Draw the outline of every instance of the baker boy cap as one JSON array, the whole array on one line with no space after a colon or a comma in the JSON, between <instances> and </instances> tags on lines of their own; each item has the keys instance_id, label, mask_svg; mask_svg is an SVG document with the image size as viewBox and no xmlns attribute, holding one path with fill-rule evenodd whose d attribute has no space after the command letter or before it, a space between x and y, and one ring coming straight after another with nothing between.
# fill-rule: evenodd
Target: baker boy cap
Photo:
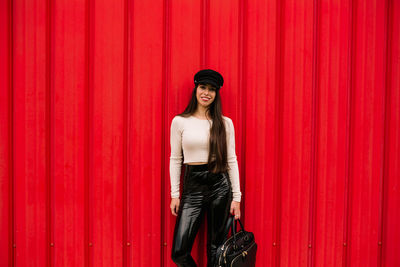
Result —
<instances>
[{"instance_id":1,"label":"baker boy cap","mask_svg":"<svg viewBox=\"0 0 400 267\"><path fill-rule=\"evenodd\" d=\"M214 86L215 88L220 89L222 86L224 82L222 75L218 72L210 69L205 69L198 71L194 76L194 81L195 85L200 84L198 83L206 84L210 84Z\"/></svg>"}]
</instances>

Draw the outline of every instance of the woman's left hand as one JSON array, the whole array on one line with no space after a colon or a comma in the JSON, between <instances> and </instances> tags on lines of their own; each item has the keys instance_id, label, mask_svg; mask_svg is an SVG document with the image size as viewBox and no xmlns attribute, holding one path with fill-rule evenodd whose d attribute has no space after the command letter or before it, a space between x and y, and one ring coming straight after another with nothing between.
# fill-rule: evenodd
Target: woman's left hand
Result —
<instances>
[{"instance_id":1,"label":"woman's left hand","mask_svg":"<svg viewBox=\"0 0 400 267\"><path fill-rule=\"evenodd\" d=\"M235 220L240 219L240 202L234 201L231 202L230 213L233 215L235 215Z\"/></svg>"}]
</instances>

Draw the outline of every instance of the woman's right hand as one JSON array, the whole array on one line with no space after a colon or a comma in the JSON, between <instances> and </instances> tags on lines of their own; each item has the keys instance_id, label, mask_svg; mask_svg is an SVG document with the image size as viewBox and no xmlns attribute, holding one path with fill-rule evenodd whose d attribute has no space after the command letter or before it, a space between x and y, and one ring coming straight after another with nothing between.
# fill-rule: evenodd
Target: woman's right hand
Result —
<instances>
[{"instance_id":1,"label":"woman's right hand","mask_svg":"<svg viewBox=\"0 0 400 267\"><path fill-rule=\"evenodd\" d=\"M178 214L180 202L180 199L178 198L172 198L171 201L170 207L172 215L177 216Z\"/></svg>"}]
</instances>

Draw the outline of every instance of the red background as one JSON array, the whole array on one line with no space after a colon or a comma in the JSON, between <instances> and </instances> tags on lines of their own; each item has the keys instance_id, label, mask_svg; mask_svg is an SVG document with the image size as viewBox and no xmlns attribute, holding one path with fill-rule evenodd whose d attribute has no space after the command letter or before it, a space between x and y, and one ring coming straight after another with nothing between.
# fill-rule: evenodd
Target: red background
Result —
<instances>
[{"instance_id":1,"label":"red background","mask_svg":"<svg viewBox=\"0 0 400 267\"><path fill-rule=\"evenodd\" d=\"M193 85L192 75L201 68L214 68L223 74L226 82L221 90L224 114L233 120L236 132L236 144L243 195L242 218L247 229L254 232L258 243L257 266L400 266L400 2L396 0L331 0L248 0L149 0L86 0L2 0L0 6L0 266L174 266L170 258L172 236L175 219L169 212L169 130L171 119L187 105ZM203 226L193 249L193 255L202 267L205 263L205 230Z\"/></svg>"}]
</instances>

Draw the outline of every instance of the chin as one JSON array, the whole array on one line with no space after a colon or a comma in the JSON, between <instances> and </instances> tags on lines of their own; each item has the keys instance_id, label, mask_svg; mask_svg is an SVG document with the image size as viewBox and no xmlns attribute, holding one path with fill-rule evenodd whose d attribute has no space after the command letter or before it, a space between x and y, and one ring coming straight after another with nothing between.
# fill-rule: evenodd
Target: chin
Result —
<instances>
[{"instance_id":1,"label":"chin","mask_svg":"<svg viewBox=\"0 0 400 267\"><path fill-rule=\"evenodd\" d=\"M207 103L203 104L203 106L207 107L211 106L212 103Z\"/></svg>"},{"instance_id":2,"label":"chin","mask_svg":"<svg viewBox=\"0 0 400 267\"><path fill-rule=\"evenodd\" d=\"M210 106L213 102L210 103L206 102L208 103L202 102L201 103L198 99L198 103L203 106L206 107Z\"/></svg>"}]
</instances>

